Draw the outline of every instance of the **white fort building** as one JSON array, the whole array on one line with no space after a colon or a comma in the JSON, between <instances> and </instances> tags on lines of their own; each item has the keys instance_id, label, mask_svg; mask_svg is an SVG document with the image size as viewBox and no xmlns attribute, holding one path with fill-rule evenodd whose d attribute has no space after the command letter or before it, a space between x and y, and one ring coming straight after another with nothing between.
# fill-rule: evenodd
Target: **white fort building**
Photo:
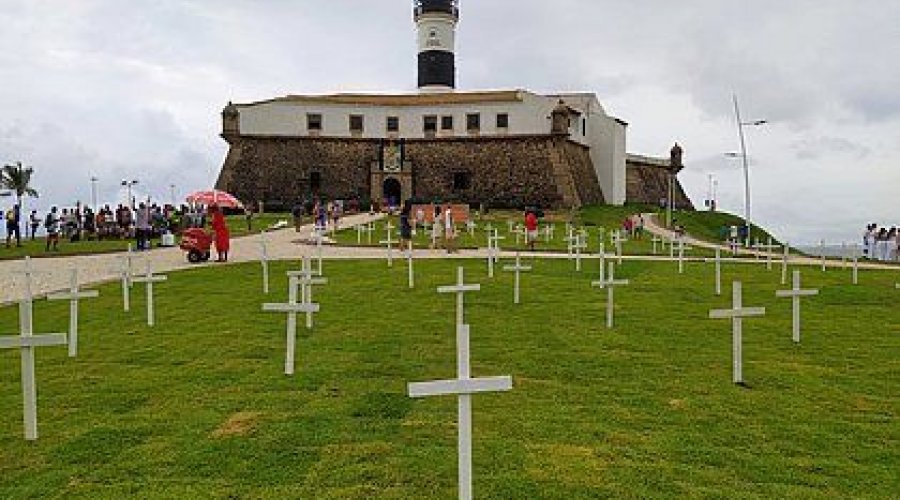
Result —
<instances>
[{"instance_id":1,"label":"white fort building","mask_svg":"<svg viewBox=\"0 0 900 500\"><path fill-rule=\"evenodd\" d=\"M457 0L419 0L413 3L418 36L418 92L401 94L290 95L252 103L228 105L223 112L223 137L231 146L217 184L248 202L287 206L311 197L356 198L396 202L408 199L478 203L514 207L533 205L549 207L603 203L620 205L629 202L660 203L671 189L676 206L691 207L675 176L681 167L681 162L626 154L626 123L608 114L594 93L535 94L526 90L462 91L455 89L455 39L459 13Z\"/></svg>"}]
</instances>

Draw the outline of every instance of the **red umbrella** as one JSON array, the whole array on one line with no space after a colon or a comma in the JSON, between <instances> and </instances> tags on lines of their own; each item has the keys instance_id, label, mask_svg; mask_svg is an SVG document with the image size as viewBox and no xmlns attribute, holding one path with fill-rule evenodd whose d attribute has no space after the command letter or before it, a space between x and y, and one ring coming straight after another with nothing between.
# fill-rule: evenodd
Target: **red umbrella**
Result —
<instances>
[{"instance_id":1,"label":"red umbrella","mask_svg":"<svg viewBox=\"0 0 900 500\"><path fill-rule=\"evenodd\" d=\"M229 208L242 208L243 204L235 197L229 193L217 190L205 190L192 193L186 197L186 201L196 204L209 205L215 204L220 207Z\"/></svg>"}]
</instances>

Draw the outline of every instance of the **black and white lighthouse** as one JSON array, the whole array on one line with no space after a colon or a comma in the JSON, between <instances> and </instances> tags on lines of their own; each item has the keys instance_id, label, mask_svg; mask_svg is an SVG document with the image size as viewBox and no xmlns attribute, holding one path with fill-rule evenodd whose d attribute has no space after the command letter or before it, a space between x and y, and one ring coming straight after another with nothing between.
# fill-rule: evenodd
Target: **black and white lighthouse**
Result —
<instances>
[{"instance_id":1,"label":"black and white lighthouse","mask_svg":"<svg viewBox=\"0 0 900 500\"><path fill-rule=\"evenodd\" d=\"M420 90L451 90L455 88L455 32L459 17L458 0L414 0L414 19L417 25L418 37L418 86Z\"/></svg>"}]
</instances>

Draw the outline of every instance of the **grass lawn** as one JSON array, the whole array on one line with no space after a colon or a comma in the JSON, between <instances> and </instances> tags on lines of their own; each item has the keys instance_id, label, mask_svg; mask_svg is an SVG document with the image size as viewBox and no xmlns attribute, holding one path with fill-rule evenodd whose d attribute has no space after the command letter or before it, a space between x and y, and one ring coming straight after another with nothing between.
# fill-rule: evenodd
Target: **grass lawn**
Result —
<instances>
[{"instance_id":1,"label":"grass lawn","mask_svg":"<svg viewBox=\"0 0 900 500\"><path fill-rule=\"evenodd\" d=\"M731 323L706 319L709 310L730 305L729 295L712 295L712 266L691 263L680 278L673 263L626 263L617 274L632 283L616 292L617 327L609 331L603 326L604 292L590 288L594 265L577 275L570 262L536 260L533 273L523 276L523 305L513 307L510 272L489 280L483 261L466 261L467 281L482 283L482 291L467 296L466 320L472 327L472 376L513 375L512 392L474 396L474 469L476 498L500 499L629 497L892 498L900 489L900 323L897 318L897 273L864 271L858 287L850 286L848 271L803 269L805 287L822 287L822 295L804 300L804 343L794 346L790 339L790 301L774 298L779 272L748 264L725 266L725 279L743 279L746 305L768 307L768 316L744 322L745 377L750 389L731 385ZM142 288L134 288L132 315L122 313L117 285L102 286L100 298L82 304L79 358L67 359L65 347L42 347L37 352L40 439L33 443L23 441L18 352L0 351L0 498L453 498L456 494L456 402L454 397L409 399L405 383L455 377L454 298L435 294L436 286L454 283L456 261L417 262L417 290L407 290L404 265L388 269L384 261L325 262L329 284L315 292L322 309L313 331L299 334L296 377L283 375L285 315L260 312L260 303L286 300L285 263L273 264L273 295L262 296L258 265L250 264L179 271L157 289L157 328L144 325ZM36 303L36 332L63 331L67 324L67 303ZM17 331L15 308L0 308L0 332Z\"/></svg>"},{"instance_id":2,"label":"grass lawn","mask_svg":"<svg viewBox=\"0 0 900 500\"><path fill-rule=\"evenodd\" d=\"M0 260L18 259L25 256L38 257L47 257L65 255L80 255L126 251L128 244L134 245L134 239L87 240L72 242L61 238L57 252L47 252L45 248L46 242L42 236L35 240L23 239L21 247L12 246L8 248L0 243ZM291 223L291 214L264 214L260 216L255 216L252 223L255 232L280 220L286 220ZM226 220L231 232L231 237L247 236L248 230L245 218L241 216L229 216ZM159 240L154 238L153 245L157 244Z\"/></svg>"}]
</instances>

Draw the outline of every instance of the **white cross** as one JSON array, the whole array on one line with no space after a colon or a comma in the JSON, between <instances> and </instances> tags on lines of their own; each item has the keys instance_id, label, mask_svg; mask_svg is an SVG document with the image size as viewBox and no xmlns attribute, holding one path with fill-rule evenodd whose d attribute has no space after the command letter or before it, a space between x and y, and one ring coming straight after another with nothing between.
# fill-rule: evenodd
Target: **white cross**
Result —
<instances>
[{"instance_id":1,"label":"white cross","mask_svg":"<svg viewBox=\"0 0 900 500\"><path fill-rule=\"evenodd\" d=\"M295 285L300 287L300 304L311 304L312 300L313 286L327 284L327 279L321 277L312 271L311 261L308 256L304 256L301 269L300 271L289 271L286 275L290 278L295 278ZM306 317L306 328L310 330L313 326L313 316L312 312L307 312Z\"/></svg>"},{"instance_id":2,"label":"white cross","mask_svg":"<svg viewBox=\"0 0 900 500\"><path fill-rule=\"evenodd\" d=\"M473 499L472 478L472 434L471 395L477 393L507 391L512 389L512 378L507 376L480 378L471 378L470 369L470 351L469 347L470 327L464 323L464 293L480 290L480 285L464 285L463 267L459 267L457 285L438 287L438 293L453 293L457 295L456 321L457 355L457 378L453 379L408 384L408 395L413 398L444 395L456 395L458 399L458 474L459 498L469 500Z\"/></svg>"},{"instance_id":3,"label":"white cross","mask_svg":"<svg viewBox=\"0 0 900 500\"><path fill-rule=\"evenodd\" d=\"M573 246L575 253L576 271L580 272L582 268L582 250L587 249L587 243L585 240L585 235L582 233L577 233L575 238L575 242Z\"/></svg>"},{"instance_id":4,"label":"white cross","mask_svg":"<svg viewBox=\"0 0 900 500\"><path fill-rule=\"evenodd\" d=\"M614 242L615 248L618 264L621 265L623 260L623 251L622 247L624 239L619 231L614 232Z\"/></svg>"},{"instance_id":5,"label":"white cross","mask_svg":"<svg viewBox=\"0 0 900 500\"><path fill-rule=\"evenodd\" d=\"M130 289L133 285L132 280L133 275L132 268L133 260L134 258L131 244L129 244L127 248L127 252L121 256L122 262L120 273L123 298L123 309L126 313L130 311Z\"/></svg>"},{"instance_id":6,"label":"white cross","mask_svg":"<svg viewBox=\"0 0 900 500\"><path fill-rule=\"evenodd\" d=\"M296 337L297 330L296 321L298 313L302 313L311 314L319 311L319 305L310 303L297 303L297 292L300 285L297 277L291 276L289 279L289 296L287 304L279 304L271 303L263 304L262 309L265 312L276 312L287 313L286 344L285 375L294 375L295 363Z\"/></svg>"},{"instance_id":7,"label":"white cross","mask_svg":"<svg viewBox=\"0 0 900 500\"><path fill-rule=\"evenodd\" d=\"M553 238L553 231L554 225L552 224L548 224L544 229L545 242L550 243Z\"/></svg>"},{"instance_id":8,"label":"white cross","mask_svg":"<svg viewBox=\"0 0 900 500\"><path fill-rule=\"evenodd\" d=\"M717 247L715 251L715 295L720 296L722 292L721 288L721 250Z\"/></svg>"},{"instance_id":9,"label":"white cross","mask_svg":"<svg viewBox=\"0 0 900 500\"><path fill-rule=\"evenodd\" d=\"M393 234L392 231L393 227L390 223L389 220L386 226L387 238L378 243L386 245L387 253L387 258L388 266L391 267L393 266L392 246L396 241L392 239Z\"/></svg>"},{"instance_id":10,"label":"white cross","mask_svg":"<svg viewBox=\"0 0 900 500\"><path fill-rule=\"evenodd\" d=\"M607 289L606 320L606 325L609 329L613 328L614 320L614 290L616 286L624 286L629 285L629 280L615 280L615 264L610 261L607 275L608 275L607 279L600 281L594 281L590 284L594 287L603 288Z\"/></svg>"},{"instance_id":11,"label":"white cross","mask_svg":"<svg viewBox=\"0 0 900 500\"><path fill-rule=\"evenodd\" d=\"M769 237L766 244L758 244L758 248L764 250L766 255L766 264L767 270L771 270L773 261L772 256L773 258L772 250L779 248L779 245L773 244L771 236Z\"/></svg>"},{"instance_id":12,"label":"white cross","mask_svg":"<svg viewBox=\"0 0 900 500\"><path fill-rule=\"evenodd\" d=\"M605 277L606 271L606 262L605 245L602 240L599 244L599 251L598 255L599 265L599 284L599 288L604 288Z\"/></svg>"},{"instance_id":13,"label":"white cross","mask_svg":"<svg viewBox=\"0 0 900 500\"><path fill-rule=\"evenodd\" d=\"M367 243L368 245L372 245L372 236L375 230L375 226L374 221L372 221L367 224L366 228L367 238Z\"/></svg>"},{"instance_id":14,"label":"white cross","mask_svg":"<svg viewBox=\"0 0 900 500\"><path fill-rule=\"evenodd\" d=\"M736 384L744 384L742 369L742 322L744 317L755 317L765 315L767 309L759 307L743 307L742 302L742 289L741 282L735 281L733 284L733 308L722 310L711 310L709 313L709 319L732 319L733 341L732 351L733 357L733 382Z\"/></svg>"},{"instance_id":15,"label":"white cross","mask_svg":"<svg viewBox=\"0 0 900 500\"><path fill-rule=\"evenodd\" d=\"M684 254L685 250L691 250L692 248L688 246L685 246L683 238L679 238L678 241L679 250L678 253L678 270L679 274L684 274Z\"/></svg>"},{"instance_id":16,"label":"white cross","mask_svg":"<svg viewBox=\"0 0 900 500\"><path fill-rule=\"evenodd\" d=\"M669 257L670 259L674 259L675 255L675 243L676 239L681 239L677 236L669 240Z\"/></svg>"},{"instance_id":17,"label":"white cross","mask_svg":"<svg viewBox=\"0 0 900 500\"><path fill-rule=\"evenodd\" d=\"M362 234L364 230L362 224L358 224L354 227L356 228L357 238L357 245L361 245L362 239Z\"/></svg>"},{"instance_id":18,"label":"white cross","mask_svg":"<svg viewBox=\"0 0 900 500\"><path fill-rule=\"evenodd\" d=\"M852 245L852 259L853 263L852 270L852 281L853 285L858 285L859 279L859 251L857 245Z\"/></svg>"},{"instance_id":19,"label":"white cross","mask_svg":"<svg viewBox=\"0 0 900 500\"><path fill-rule=\"evenodd\" d=\"M781 271L781 284L786 285L787 283L788 265L790 257L790 243L786 241L783 250L782 264Z\"/></svg>"},{"instance_id":20,"label":"white cross","mask_svg":"<svg viewBox=\"0 0 900 500\"><path fill-rule=\"evenodd\" d=\"M477 224L473 221L469 219L466 223L467 230L470 237L474 236L474 232L477 228Z\"/></svg>"},{"instance_id":21,"label":"white cross","mask_svg":"<svg viewBox=\"0 0 900 500\"><path fill-rule=\"evenodd\" d=\"M431 248L437 248L437 241L439 224L436 222L432 222L429 233L431 238Z\"/></svg>"},{"instance_id":22,"label":"white cross","mask_svg":"<svg viewBox=\"0 0 900 500\"><path fill-rule=\"evenodd\" d=\"M524 227L523 229L520 225L516 225L512 232L515 233L516 237L516 244L518 247L521 243L522 236L524 232Z\"/></svg>"},{"instance_id":23,"label":"white cross","mask_svg":"<svg viewBox=\"0 0 900 500\"><path fill-rule=\"evenodd\" d=\"M413 248L413 242L409 240L407 252L408 276L408 287L412 290L414 287L414 267L413 260L414 262Z\"/></svg>"},{"instance_id":24,"label":"white cross","mask_svg":"<svg viewBox=\"0 0 900 500\"><path fill-rule=\"evenodd\" d=\"M821 268L822 272L826 272L826 265L825 244L825 240L821 240L820 245Z\"/></svg>"},{"instance_id":25,"label":"white cross","mask_svg":"<svg viewBox=\"0 0 900 500\"><path fill-rule=\"evenodd\" d=\"M517 251L515 265L513 266L505 266L503 269L508 272L514 272L514 304L520 304L520 272L528 272L532 270L532 266L525 266L521 265L519 252Z\"/></svg>"},{"instance_id":26,"label":"white cross","mask_svg":"<svg viewBox=\"0 0 900 500\"><path fill-rule=\"evenodd\" d=\"M16 336L0 336L0 349L9 348L20 348L22 374L23 410L24 432L26 440L36 440L38 436L37 427L37 413L34 347L62 345L67 344L66 334L58 333L33 335L33 301L30 263L26 263L25 297L19 304L19 312L20 334Z\"/></svg>"},{"instance_id":27,"label":"white cross","mask_svg":"<svg viewBox=\"0 0 900 500\"><path fill-rule=\"evenodd\" d=\"M323 274L323 235L318 234L316 238L317 265L317 275L322 276Z\"/></svg>"},{"instance_id":28,"label":"white cross","mask_svg":"<svg viewBox=\"0 0 900 500\"><path fill-rule=\"evenodd\" d=\"M70 322L68 336L68 353L69 357L77 357L78 329L78 303L80 299L94 298L99 296L99 292L95 290L79 291L78 276L77 269L74 267L71 271L70 288L68 292L55 293L48 295L48 300L70 300Z\"/></svg>"},{"instance_id":29,"label":"white cross","mask_svg":"<svg viewBox=\"0 0 900 500\"><path fill-rule=\"evenodd\" d=\"M567 244L567 257L570 261L573 257L574 247L576 239L574 232L574 228L567 224L567 234L564 238Z\"/></svg>"},{"instance_id":30,"label":"white cross","mask_svg":"<svg viewBox=\"0 0 900 500\"><path fill-rule=\"evenodd\" d=\"M507 233L512 234L514 230L514 226L515 224L513 220L507 220L508 229Z\"/></svg>"},{"instance_id":31,"label":"white cross","mask_svg":"<svg viewBox=\"0 0 900 500\"><path fill-rule=\"evenodd\" d=\"M260 261L262 269L263 285L263 290L264 294L269 294L269 271L267 241L265 232L260 232Z\"/></svg>"},{"instance_id":32,"label":"white cross","mask_svg":"<svg viewBox=\"0 0 900 500\"><path fill-rule=\"evenodd\" d=\"M651 238L652 244L652 251L653 255L657 255L658 251L658 243L663 243L665 240L655 235Z\"/></svg>"},{"instance_id":33,"label":"white cross","mask_svg":"<svg viewBox=\"0 0 900 500\"><path fill-rule=\"evenodd\" d=\"M500 249L499 245L499 241L505 239L505 237L499 236L498 232L495 228L488 237L488 265L489 277L494 278L494 264L499 261L499 253Z\"/></svg>"},{"instance_id":34,"label":"white cross","mask_svg":"<svg viewBox=\"0 0 900 500\"><path fill-rule=\"evenodd\" d=\"M135 283L146 283L147 321L148 326L153 327L155 324L154 307L153 284L155 283L167 281L167 276L163 275L153 275L150 262L148 260L146 268L146 273L144 276L134 277L130 280Z\"/></svg>"},{"instance_id":35,"label":"white cross","mask_svg":"<svg viewBox=\"0 0 900 500\"><path fill-rule=\"evenodd\" d=\"M800 270L793 270L793 288L790 290L782 290L776 291L776 297L783 298L792 298L792 305L793 309L792 318L792 328L793 340L796 344L800 342L800 301L801 297L818 295L819 290L815 289L803 290L800 285Z\"/></svg>"}]
</instances>

